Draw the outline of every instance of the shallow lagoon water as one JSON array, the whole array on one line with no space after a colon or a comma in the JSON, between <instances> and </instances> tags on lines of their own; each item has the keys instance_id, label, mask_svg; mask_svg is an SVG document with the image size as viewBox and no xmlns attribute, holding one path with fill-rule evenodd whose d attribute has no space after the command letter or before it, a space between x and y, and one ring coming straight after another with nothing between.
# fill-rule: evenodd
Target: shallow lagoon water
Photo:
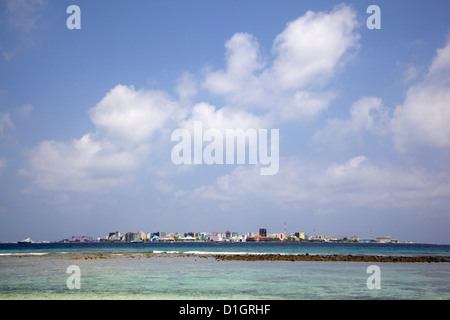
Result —
<instances>
[{"instance_id":1,"label":"shallow lagoon water","mask_svg":"<svg viewBox=\"0 0 450 320\"><path fill-rule=\"evenodd\" d=\"M381 289L368 289L366 282L371 274L367 273L367 268L371 263L362 262L264 261L219 261L212 257L148 257L139 254L143 252L163 251L161 246L151 248L159 250L149 250L149 246L135 247L124 246L108 249L116 258L106 259L74 259L74 252L98 252L99 247L83 246L73 249L69 246L61 246L56 250L32 248L34 250L2 250L0 258L0 299L156 299L217 299L221 300L238 299L285 300L312 299L316 300L329 299L450 299L450 263L379 263L381 285ZM230 247L222 246L196 246L184 244L164 251L202 252L230 252ZM67 279L72 275L66 271L71 264L80 268L80 289L68 289ZM235 252L249 251L267 252L267 248L247 245L234 247ZM299 246L296 251L291 246L278 247L276 252L304 252ZM120 252L135 252L134 257L122 257ZM308 251L313 254L319 250L330 251L330 248L320 248L315 251L308 247ZM354 249L341 246L339 250L347 252ZM373 254L372 250L366 249L366 254ZM396 249L386 248L390 252ZM408 252L413 255L418 252ZM380 247L374 249L380 251Z\"/></svg>"}]
</instances>

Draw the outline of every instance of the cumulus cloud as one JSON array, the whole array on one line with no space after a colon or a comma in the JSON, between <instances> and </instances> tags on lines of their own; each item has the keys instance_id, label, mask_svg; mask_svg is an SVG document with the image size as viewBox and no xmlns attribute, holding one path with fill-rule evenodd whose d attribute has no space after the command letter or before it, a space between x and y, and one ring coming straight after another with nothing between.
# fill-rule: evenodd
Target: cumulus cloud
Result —
<instances>
[{"instance_id":1,"label":"cumulus cloud","mask_svg":"<svg viewBox=\"0 0 450 320\"><path fill-rule=\"evenodd\" d=\"M136 90L133 86L118 85L111 90L88 112L96 130L72 141L42 141L30 152L30 167L22 172L34 177L35 183L42 188L80 191L105 189L118 185L123 181L129 179L139 166L152 152L151 148L158 134L166 134L177 127L192 128L194 121L201 121L204 129L212 128L220 130L269 128L278 122L290 121L303 117L313 117L326 108L335 95L323 91L322 87L345 62L345 54L358 46L358 40L356 15L352 7L341 5L328 12L309 12L286 25L285 29L274 39L271 59L262 55L257 39L249 33L240 32L233 35L226 43L226 66L225 70L207 71L199 81L187 71L181 75L174 90L178 97L177 102L165 92L156 90ZM207 102L191 103L200 88L205 88L212 94L224 97L229 103L221 108Z\"/></svg>"},{"instance_id":2,"label":"cumulus cloud","mask_svg":"<svg viewBox=\"0 0 450 320\"><path fill-rule=\"evenodd\" d=\"M268 122L262 117L257 116L249 112L242 110L236 110L225 107L218 109L214 106L206 102L202 102L194 105L190 114L190 117L180 122L181 127L188 129L192 132L194 121L201 121L204 129L216 129L225 132L226 129L238 128L242 130L260 128L266 128Z\"/></svg>"},{"instance_id":3,"label":"cumulus cloud","mask_svg":"<svg viewBox=\"0 0 450 320\"><path fill-rule=\"evenodd\" d=\"M206 74L203 82L203 86L216 95L225 95L231 102L240 104L259 103L263 93L260 80L255 73L264 67L259 49L259 45L255 37L247 33L238 33L225 43L226 51L227 70L223 70L213 71Z\"/></svg>"},{"instance_id":4,"label":"cumulus cloud","mask_svg":"<svg viewBox=\"0 0 450 320\"><path fill-rule=\"evenodd\" d=\"M135 169L142 155L137 154L136 150L130 151L120 150L115 146L104 141L97 141L91 134L86 134L82 138L68 142L48 141L43 141L36 147L32 151L30 163L31 170L25 173L32 175L36 184L46 190L95 191L107 190L112 187L116 186L125 179L130 172Z\"/></svg>"},{"instance_id":5,"label":"cumulus cloud","mask_svg":"<svg viewBox=\"0 0 450 320\"><path fill-rule=\"evenodd\" d=\"M349 6L338 6L329 13L308 11L305 15L288 24L285 30L275 38L274 49L276 56L272 69L267 72L275 77L277 85L283 89L295 89L313 84L322 84L334 74L342 61L343 55L351 48L356 47L359 37L355 32L357 25L356 14Z\"/></svg>"},{"instance_id":6,"label":"cumulus cloud","mask_svg":"<svg viewBox=\"0 0 450 320\"><path fill-rule=\"evenodd\" d=\"M333 97L333 93L323 92L322 88L345 62L345 54L358 47L359 36L356 32L358 25L354 10L347 6L338 6L330 12L320 12L316 13L309 11L304 15L289 23L283 31L275 38L272 50L272 60L262 56L257 40L253 35L246 33L236 33L226 44L226 70L208 71L202 83L203 87L215 94L224 96L231 106L235 106L253 109L268 110L276 121L283 121L314 116L326 108Z\"/></svg>"},{"instance_id":7,"label":"cumulus cloud","mask_svg":"<svg viewBox=\"0 0 450 320\"><path fill-rule=\"evenodd\" d=\"M394 140L396 147L399 151L405 151L419 147L450 148L450 104L450 39L444 47L438 50L436 56L430 66L427 75L418 83L407 90L405 99L402 105L397 106L391 123L394 134Z\"/></svg>"},{"instance_id":8,"label":"cumulus cloud","mask_svg":"<svg viewBox=\"0 0 450 320\"><path fill-rule=\"evenodd\" d=\"M116 144L134 144L146 141L159 129L166 125L167 121L176 115L180 117L183 116L179 112L177 103L170 98L167 94L161 91L137 90L131 86L118 85L109 92L94 108L90 110L90 116L99 133L103 135Z\"/></svg>"},{"instance_id":9,"label":"cumulus cloud","mask_svg":"<svg viewBox=\"0 0 450 320\"><path fill-rule=\"evenodd\" d=\"M257 40L253 35L241 32L233 35L226 43L226 67L222 70L207 71L201 80L186 72L179 77L175 90L178 102L162 90L136 90L133 86L117 85L88 112L96 130L72 141L43 141L31 151L30 166L25 172L33 177L37 185L47 189L96 190L118 185L129 178L150 154L156 134L179 127L192 129L194 121L201 121L204 129L212 128L222 130L234 128L269 128L275 124L307 117L313 117L325 109L334 97L334 93L323 90L324 84L337 73L346 61L346 55L358 46L356 12L350 7L341 4L329 12L309 12L289 23L274 40L271 57L264 57ZM449 44L439 50L423 81L410 88L403 104L397 107L392 118L380 97L362 97L350 106L348 119L328 119L324 128L315 134L314 141L328 141L332 138L359 136L367 133L380 136L392 133L397 147L401 149L419 143L443 147L450 146L449 115ZM258 165L250 168L237 168L229 175L220 178L215 185L202 186L194 194L186 191L176 194L180 197L202 193L211 197L237 198L247 192L260 196L262 191L276 199L290 199L323 198L319 192L331 188L334 181L339 186L353 176L355 182L364 177L374 186L387 187L383 181L377 179L381 176L389 180L391 172L381 172L379 168L373 167L365 157L357 157L347 163L331 165L325 169L302 163L281 166L278 176L270 180L280 182L273 188L258 188L266 177L260 177ZM225 97L227 105L220 108L208 102L191 103L201 86L213 94ZM0 116L0 132L13 125L7 113ZM312 171L311 175L304 175L303 169ZM406 183L406 174L399 179ZM235 195L232 190L239 190Z\"/></svg>"},{"instance_id":10,"label":"cumulus cloud","mask_svg":"<svg viewBox=\"0 0 450 320\"><path fill-rule=\"evenodd\" d=\"M36 185L45 189L52 190L95 191L108 190L131 178L132 173L146 158L151 150L152 137L156 132L163 131L170 121L175 121L179 116L177 104L162 92L156 91L135 90L132 86L118 85L109 92L105 96L95 107L90 110L90 115L97 132L84 134L81 138L70 141L43 141L30 152L30 168L21 172L32 176Z\"/></svg>"},{"instance_id":11,"label":"cumulus cloud","mask_svg":"<svg viewBox=\"0 0 450 320\"><path fill-rule=\"evenodd\" d=\"M349 119L327 119L325 127L314 134L313 141L318 142L329 142L344 138L356 137L361 141L363 134L370 134L375 136L392 138L397 151L404 152L424 148L446 148L450 147L450 95L450 47L450 39L443 48L437 50L437 54L430 65L427 74L415 84L407 89L403 103L394 108L394 113L390 114L389 108L385 106L380 98L374 97L362 97L349 108Z\"/></svg>"}]
</instances>

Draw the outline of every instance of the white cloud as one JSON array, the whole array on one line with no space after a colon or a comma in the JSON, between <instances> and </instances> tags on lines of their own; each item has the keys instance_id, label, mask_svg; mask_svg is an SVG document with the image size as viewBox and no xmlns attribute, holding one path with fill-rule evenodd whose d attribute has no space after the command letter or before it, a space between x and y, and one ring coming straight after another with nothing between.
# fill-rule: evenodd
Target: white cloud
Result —
<instances>
[{"instance_id":1,"label":"white cloud","mask_svg":"<svg viewBox=\"0 0 450 320\"><path fill-rule=\"evenodd\" d=\"M450 39L449 39L445 47L441 48L437 50L437 54L430 67L429 72L429 76L433 76L442 72L447 72L447 80L449 80L448 77L448 73L450 66Z\"/></svg>"},{"instance_id":2,"label":"white cloud","mask_svg":"<svg viewBox=\"0 0 450 320\"><path fill-rule=\"evenodd\" d=\"M389 119L388 109L384 106L380 98L372 97L363 97L353 104L350 109L351 121L352 130L356 132L368 131L374 134L382 134L386 133L387 128L387 124Z\"/></svg>"},{"instance_id":3,"label":"white cloud","mask_svg":"<svg viewBox=\"0 0 450 320\"><path fill-rule=\"evenodd\" d=\"M183 197L213 201L222 201L227 200L230 205L244 202L248 203L265 201L291 209L302 203L310 203L320 211L324 208L332 208L337 212L343 208L380 208L387 207L392 208L422 206L430 206L448 204L450 196L450 185L447 174L430 172L396 167L379 167L362 155L350 159L343 163L334 163L326 165L302 161L298 158L285 159L277 175L268 177L259 175L258 167L238 167L230 174L219 177L214 184L200 186L191 192L183 190Z\"/></svg>"},{"instance_id":4,"label":"white cloud","mask_svg":"<svg viewBox=\"0 0 450 320\"><path fill-rule=\"evenodd\" d=\"M315 92L307 91L301 90L303 91L298 91L293 94L292 100L285 105L279 108L279 110L274 109L272 112L273 114L277 114L277 118L281 121L290 121L294 119L303 118L311 118L317 115L328 107L329 104L334 97L334 94L330 92Z\"/></svg>"},{"instance_id":5,"label":"white cloud","mask_svg":"<svg viewBox=\"0 0 450 320\"><path fill-rule=\"evenodd\" d=\"M331 94L309 90L309 82L318 85L317 78L321 84L331 77L342 62L342 57L350 48L355 47L358 36L354 33L356 26L355 14L350 7L341 6L328 13L308 13L288 25L274 42L274 64L268 67L260 51L256 37L246 33L236 33L226 44L227 71L221 70L207 73L202 84L212 93L225 96L239 104L218 108L206 102L191 104L191 99L197 94L198 85L194 76L188 73L182 74L175 89L180 101L175 101L164 92L153 90L136 90L133 86L116 85L89 113L96 132L84 134L81 138L70 141L43 141L30 151L30 168L20 171L33 177L36 185L44 189L59 190L91 191L108 189L127 181L152 151L157 135L163 135L176 126L190 128L194 121L202 121L204 129L211 128L222 130L235 128L248 129L267 128L277 120L286 121L301 116L311 117L325 109L332 98ZM271 112L262 115L249 112L256 103L256 109L267 109ZM286 68L291 71L284 78L283 73ZM8 124L6 115L2 122L4 127ZM327 41L318 40L322 36L327 37ZM28 113L32 110L28 107L22 110ZM314 45L305 45L314 39ZM190 107L190 112L180 107ZM244 109L235 108L245 105Z\"/></svg>"},{"instance_id":6,"label":"white cloud","mask_svg":"<svg viewBox=\"0 0 450 320\"><path fill-rule=\"evenodd\" d=\"M419 82L409 87L406 93L403 104L397 106L391 116L388 108L384 106L382 100L376 97L362 97L352 105L349 111L350 119L328 119L325 127L317 132L313 139L317 142L335 142L339 139L354 137L361 141L363 134L368 133L378 136L391 136L397 150L403 152L423 147L442 148L450 147L450 96L450 60L448 56L450 52L450 42L443 48L439 49L426 74Z\"/></svg>"},{"instance_id":7,"label":"white cloud","mask_svg":"<svg viewBox=\"0 0 450 320\"><path fill-rule=\"evenodd\" d=\"M305 15L288 24L285 30L275 38L274 49L276 59L269 73L275 77L275 81L281 89L295 89L313 84L322 84L335 73L344 54L351 48L356 47L359 36L354 32L357 25L356 14L349 6L339 6L329 13L308 11Z\"/></svg>"},{"instance_id":8,"label":"white cloud","mask_svg":"<svg viewBox=\"0 0 450 320\"><path fill-rule=\"evenodd\" d=\"M86 134L80 139L69 142L43 141L36 147L32 151L30 162L30 169L25 173L33 176L35 184L47 190L96 191L107 190L112 187L116 186L121 182L128 178L127 175L137 166L142 155L137 154L136 152L119 150L113 145L109 144L105 141L96 141L91 134Z\"/></svg>"},{"instance_id":9,"label":"white cloud","mask_svg":"<svg viewBox=\"0 0 450 320\"><path fill-rule=\"evenodd\" d=\"M180 102L183 104L188 104L189 106L191 98L195 96L198 92L198 81L194 75L190 73L186 72L185 72L178 78L177 83L175 90L179 97Z\"/></svg>"},{"instance_id":10,"label":"white cloud","mask_svg":"<svg viewBox=\"0 0 450 320\"><path fill-rule=\"evenodd\" d=\"M316 142L327 142L332 141L337 138L343 138L351 136L359 138L363 133L370 133L374 135L385 135L389 130L389 112L380 98L372 97L362 97L351 106L349 111L350 117L349 119L328 119L325 127L316 133L313 138Z\"/></svg>"},{"instance_id":11,"label":"white cloud","mask_svg":"<svg viewBox=\"0 0 450 320\"><path fill-rule=\"evenodd\" d=\"M326 108L333 97L332 93L322 91L322 87L336 72L345 62L345 54L352 49L357 48L359 36L356 32L358 25L354 10L347 6L338 6L329 13L321 12L316 13L309 11L304 15L289 23L283 31L275 39L272 51L273 55L272 64L267 63L269 59L262 57L257 40L254 36L246 33L236 33L226 44L226 69L206 73L202 85L212 93L224 96L232 107L243 107L247 109L268 110L275 121L285 121L314 116Z\"/></svg>"},{"instance_id":12,"label":"white cloud","mask_svg":"<svg viewBox=\"0 0 450 320\"><path fill-rule=\"evenodd\" d=\"M155 132L163 127L176 113L178 106L176 102L172 101L168 95L161 91L156 91L136 90L131 86L118 85L109 92L94 108L90 110L90 116L98 131L111 141L117 144L139 143L150 139Z\"/></svg>"},{"instance_id":13,"label":"white cloud","mask_svg":"<svg viewBox=\"0 0 450 320\"><path fill-rule=\"evenodd\" d=\"M193 106L189 118L180 122L181 127L185 128L193 132L193 125L194 121L201 121L203 125L203 130L211 128L219 130L223 132L227 129L250 129L267 128L268 122L263 117L259 117L251 113L241 110L236 110L225 107L218 109L216 107L205 102L201 102Z\"/></svg>"},{"instance_id":14,"label":"white cloud","mask_svg":"<svg viewBox=\"0 0 450 320\"><path fill-rule=\"evenodd\" d=\"M228 130L232 130L233 134L237 132L241 132L245 138L245 144L249 146L257 146L261 148L258 144L257 129L267 129L270 122L263 116L260 117L246 111L224 107L216 110L216 107L205 102L201 102L193 106L189 117L179 123L180 127L189 131L194 140L193 142L195 145L198 134L196 130L200 131L201 139L209 140L210 139L219 139L218 151L227 138L227 134ZM194 152L194 162L201 162L205 160L197 157L203 157L204 155ZM219 162L224 161L221 155L217 154L217 159ZM271 142L271 152L275 152L275 147ZM249 150L249 158L251 152ZM275 167L275 159L273 159ZM260 149L256 152L261 152ZM221 138L218 137L222 134Z\"/></svg>"},{"instance_id":15,"label":"white cloud","mask_svg":"<svg viewBox=\"0 0 450 320\"><path fill-rule=\"evenodd\" d=\"M444 48L438 50L437 54L430 67L428 73L421 82L409 88L406 94L406 97L402 105L397 106L391 123L394 134L394 140L397 150L404 151L422 146L429 147L447 148L450 147L450 104L450 59L448 58L450 54L450 40Z\"/></svg>"},{"instance_id":16,"label":"white cloud","mask_svg":"<svg viewBox=\"0 0 450 320\"><path fill-rule=\"evenodd\" d=\"M396 108L395 115L392 122L393 128L395 134L394 139L398 150L402 151L419 146L444 147L450 147L450 128L448 124L450 123L450 108L449 104L450 98L450 91L444 88L437 88L433 86L421 84L409 89L404 104Z\"/></svg>"},{"instance_id":17,"label":"white cloud","mask_svg":"<svg viewBox=\"0 0 450 320\"><path fill-rule=\"evenodd\" d=\"M332 179L333 180L338 180L344 178L348 178L348 175L353 173L356 169L360 168L362 163L366 161L368 159L364 156L359 156L349 160L344 164L338 164L334 163L327 168L327 170L326 175Z\"/></svg>"},{"instance_id":18,"label":"white cloud","mask_svg":"<svg viewBox=\"0 0 450 320\"><path fill-rule=\"evenodd\" d=\"M264 66L259 50L259 45L255 37L247 33L236 33L231 39L227 41L225 45L226 49L227 71L220 70L206 74L203 86L216 95L225 95L234 103L242 104L259 102L263 93L261 86L260 79L254 74Z\"/></svg>"},{"instance_id":19,"label":"white cloud","mask_svg":"<svg viewBox=\"0 0 450 320\"><path fill-rule=\"evenodd\" d=\"M178 120L179 114L176 103L171 100L164 93L157 91L136 90L132 87L118 85L109 92L90 112L91 118L98 131L85 134L79 139L67 142L55 141L44 141L30 151L30 168L21 172L33 177L36 185L49 190L97 191L107 190L129 180L132 174L146 158L152 150L153 137L156 132L164 131L170 122Z\"/></svg>"}]
</instances>

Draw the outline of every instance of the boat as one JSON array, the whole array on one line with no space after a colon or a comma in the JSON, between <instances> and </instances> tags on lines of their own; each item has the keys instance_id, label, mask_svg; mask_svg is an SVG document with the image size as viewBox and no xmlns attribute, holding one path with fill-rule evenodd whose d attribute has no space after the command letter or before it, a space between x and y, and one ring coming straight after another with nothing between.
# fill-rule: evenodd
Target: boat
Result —
<instances>
[{"instance_id":1,"label":"boat","mask_svg":"<svg viewBox=\"0 0 450 320\"><path fill-rule=\"evenodd\" d=\"M29 238L27 238L23 240L18 242L19 244L23 244L32 243L34 242Z\"/></svg>"}]
</instances>

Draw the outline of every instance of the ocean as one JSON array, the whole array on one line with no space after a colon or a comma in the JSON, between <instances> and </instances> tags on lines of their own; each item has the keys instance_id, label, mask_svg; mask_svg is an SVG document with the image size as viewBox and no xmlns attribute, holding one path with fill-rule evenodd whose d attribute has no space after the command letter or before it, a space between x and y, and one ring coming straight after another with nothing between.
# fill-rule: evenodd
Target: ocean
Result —
<instances>
[{"instance_id":1,"label":"ocean","mask_svg":"<svg viewBox=\"0 0 450 320\"><path fill-rule=\"evenodd\" d=\"M356 255L401 256L429 256L450 258L450 245L338 243L94 243L58 243L4 244L0 245L0 300L155 300L373 300L450 300L450 263L382 263L327 261L226 261L215 259L212 254L264 254ZM86 259L92 255L107 254L109 258Z\"/></svg>"}]
</instances>

